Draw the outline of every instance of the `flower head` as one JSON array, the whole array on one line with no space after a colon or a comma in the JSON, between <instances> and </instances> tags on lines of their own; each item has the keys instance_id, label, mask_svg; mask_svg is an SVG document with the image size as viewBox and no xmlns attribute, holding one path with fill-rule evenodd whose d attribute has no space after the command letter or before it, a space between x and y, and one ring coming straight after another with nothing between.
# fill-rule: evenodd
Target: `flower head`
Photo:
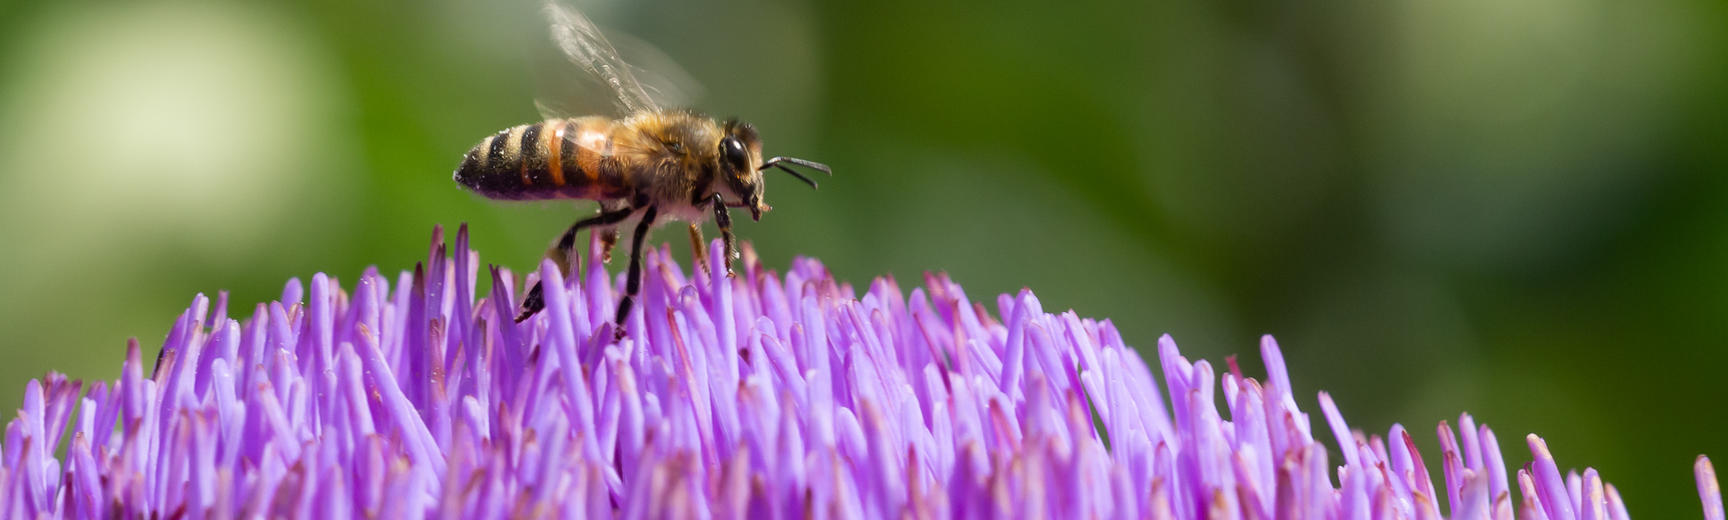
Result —
<instances>
[{"instance_id":1,"label":"flower head","mask_svg":"<svg viewBox=\"0 0 1728 520\"><path fill-rule=\"evenodd\" d=\"M1349 428L1329 395L1319 394L1321 416L1334 438L1316 440L1310 415L1299 408L1276 342L1264 337L1265 381L1184 358L1167 335L1157 343L1159 384L1139 352L1125 344L1112 323L1046 312L1030 291L997 297L994 316L944 275L925 275L925 286L904 294L893 279L876 279L861 296L813 260L799 259L784 276L750 264L737 278L726 278L717 253L706 268L684 273L665 250L648 251L642 301L618 344L605 332L617 294L602 268L566 281L549 261L528 278L545 280L546 311L522 324L513 323L515 276L489 268L490 294L476 295L479 261L462 231L449 258L438 234L429 261L391 280L369 269L348 294L328 275L288 283L280 301L257 305L243 322L230 317L226 296L196 298L176 322L153 370L147 372L134 341L119 380L85 386L55 374L29 384L25 401L0 445L0 517L219 516L422 517L865 517L1440 518L1626 518L1622 497L1592 469L1562 475L1542 438L1526 437L1534 462L1508 473L1495 432L1466 415L1436 428L1442 447L1433 473L1403 426L1372 436ZM1708 518L1722 519L1720 496L1707 458L1696 467Z\"/></svg>"}]
</instances>

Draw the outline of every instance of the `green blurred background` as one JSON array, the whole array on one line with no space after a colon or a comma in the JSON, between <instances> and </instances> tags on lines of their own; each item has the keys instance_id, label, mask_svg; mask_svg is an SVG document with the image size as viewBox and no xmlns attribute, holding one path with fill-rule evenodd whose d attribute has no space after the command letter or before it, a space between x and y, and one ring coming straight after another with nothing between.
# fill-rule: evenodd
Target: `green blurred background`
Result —
<instances>
[{"instance_id":1,"label":"green blurred background","mask_svg":"<svg viewBox=\"0 0 1728 520\"><path fill-rule=\"evenodd\" d=\"M1304 408L1317 412L1312 392L1329 389L1353 426L1380 433L1394 421L1408 424L1437 465L1431 426L1466 409L1498 430L1512 465L1528 460L1521 434L1543 433L1564 466L1595 465L1647 519L1698 515L1690 463L1699 452L1728 458L1722 375L1728 350L1728 5L1716 0L1625 2L1604 0L1107 3L1046 1L817 3L759 0L723 4L579 3L603 27L654 43L705 87L698 109L753 120L771 152L827 161L838 172L816 192L771 175L773 214L738 226L772 267L812 254L858 285L883 272L914 285L923 270L947 270L981 300L1029 285L1049 308L1114 319L1131 343L1147 349L1169 332L1192 358L1237 354L1258 375L1257 337L1271 332L1283 343ZM460 190L449 178L461 155L489 132L538 119L532 99L570 66L556 60L533 2L406 1L255 3L62 1L0 4L0 349L0 409L14 409L27 379L55 369L83 378L115 378L127 336L155 348L193 293L229 289L239 310L276 296L286 278L326 271L350 281L369 264L394 273L424 255L431 225L469 222L484 260L524 268L588 205L491 203ZM685 254L683 232L667 227L653 237Z\"/></svg>"}]
</instances>

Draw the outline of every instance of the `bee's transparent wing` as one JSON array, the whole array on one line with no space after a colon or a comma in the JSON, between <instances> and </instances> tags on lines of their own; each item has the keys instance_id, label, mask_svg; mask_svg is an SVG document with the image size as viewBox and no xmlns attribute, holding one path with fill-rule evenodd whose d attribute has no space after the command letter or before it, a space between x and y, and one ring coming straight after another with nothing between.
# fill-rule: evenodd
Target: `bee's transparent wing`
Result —
<instances>
[{"instance_id":1,"label":"bee's transparent wing","mask_svg":"<svg viewBox=\"0 0 1728 520\"><path fill-rule=\"evenodd\" d=\"M647 94L652 103L663 109L688 108L703 94L703 86L669 55L656 46L627 32L612 31L611 41L623 62L628 66Z\"/></svg>"},{"instance_id":2,"label":"bee's transparent wing","mask_svg":"<svg viewBox=\"0 0 1728 520\"><path fill-rule=\"evenodd\" d=\"M585 115L593 114L593 111L585 110L567 102L555 101L543 96L535 99L534 103L537 111L542 118L546 120L563 119Z\"/></svg>"},{"instance_id":3,"label":"bee's transparent wing","mask_svg":"<svg viewBox=\"0 0 1728 520\"><path fill-rule=\"evenodd\" d=\"M554 0L546 0L545 7L553 41L566 58L580 67L589 77L603 85L610 94L618 109L625 113L649 110L658 110L670 104L663 102L689 93L671 86L676 79L663 76L649 76L666 79L663 86L646 87L638 78L637 70L621 57L617 49L606 38L595 24L579 12ZM543 99L537 103L543 115L550 117L578 115L553 102ZM661 54L651 50L643 53L665 63L655 63L656 68L670 67L670 72L682 73Z\"/></svg>"}]
</instances>

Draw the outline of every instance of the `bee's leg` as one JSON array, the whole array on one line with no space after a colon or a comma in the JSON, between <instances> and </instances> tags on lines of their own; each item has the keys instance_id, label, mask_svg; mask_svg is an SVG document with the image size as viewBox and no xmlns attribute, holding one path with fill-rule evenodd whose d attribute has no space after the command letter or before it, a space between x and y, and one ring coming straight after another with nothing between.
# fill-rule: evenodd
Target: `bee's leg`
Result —
<instances>
[{"instance_id":1,"label":"bee's leg","mask_svg":"<svg viewBox=\"0 0 1728 520\"><path fill-rule=\"evenodd\" d=\"M726 255L724 259L728 278L736 277L733 268L733 260L739 256L736 250L728 211L720 194L716 193L711 197L717 226L721 232Z\"/></svg>"},{"instance_id":2,"label":"bee's leg","mask_svg":"<svg viewBox=\"0 0 1728 520\"><path fill-rule=\"evenodd\" d=\"M548 249L546 255L556 263L562 273L571 274L575 272L569 264L569 258L579 231L587 227L613 225L625 219L634 211L628 207L609 211L604 211L598 215L577 221L564 232L552 248ZM530 290L523 304L523 310L515 320L519 323L536 313L544 307L541 284L537 282Z\"/></svg>"},{"instance_id":3,"label":"bee's leg","mask_svg":"<svg viewBox=\"0 0 1728 520\"><path fill-rule=\"evenodd\" d=\"M689 225L689 234L691 242L693 257L695 262L703 273L708 273L708 268L706 258L703 233L699 224L693 223Z\"/></svg>"},{"instance_id":4,"label":"bee's leg","mask_svg":"<svg viewBox=\"0 0 1728 520\"><path fill-rule=\"evenodd\" d=\"M602 263L609 263L611 258L611 253L617 242L619 234L616 228L609 228L604 230L599 230L602 247L601 259Z\"/></svg>"},{"instance_id":5,"label":"bee's leg","mask_svg":"<svg viewBox=\"0 0 1728 520\"><path fill-rule=\"evenodd\" d=\"M642 248L645 237L657 215L657 209L653 206L649 206L634 231L633 236L626 289L626 293L620 301L615 318L615 341L621 340L625 334L624 325L633 305L633 301L640 288Z\"/></svg>"},{"instance_id":6,"label":"bee's leg","mask_svg":"<svg viewBox=\"0 0 1728 520\"><path fill-rule=\"evenodd\" d=\"M600 235L602 245L601 258L602 263L609 263L611 258L611 253L618 239L618 232L616 228L608 226L602 230L596 230ZM609 212L631 207L629 204L621 200L614 201L600 201L600 207L603 212Z\"/></svg>"}]
</instances>

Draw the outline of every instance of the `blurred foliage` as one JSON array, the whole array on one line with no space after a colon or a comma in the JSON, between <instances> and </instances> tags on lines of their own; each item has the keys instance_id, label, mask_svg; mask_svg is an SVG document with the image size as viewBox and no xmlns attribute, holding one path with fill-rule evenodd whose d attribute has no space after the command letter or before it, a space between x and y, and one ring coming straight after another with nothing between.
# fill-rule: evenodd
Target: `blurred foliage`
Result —
<instances>
[{"instance_id":1,"label":"blurred foliage","mask_svg":"<svg viewBox=\"0 0 1728 520\"><path fill-rule=\"evenodd\" d=\"M1543 433L1565 465L1593 464L1620 488L1636 514L1658 518L1697 514L1689 462L1700 452L1728 457L1721 373L1728 351L1728 7L1718 1L1197 2L821 2L750 0L737 3L582 3L607 29L653 43L703 84L697 108L754 121L773 153L825 160L838 171L815 193L773 176L771 215L739 226L772 267L811 254L859 285L881 272L915 286L924 270L947 270L988 304L996 293L1033 286L1047 307L1113 319L1143 349L1168 332L1196 357L1235 354L1256 374L1258 335L1272 332L1284 346L1301 395L1329 389L1355 427L1377 432L1398 421L1418 432L1465 409L1497 429L1513 461L1526 460L1520 433ZM523 268L587 205L491 203L461 191L448 178L462 153L491 131L538 119L531 100L570 66L556 60L532 3L313 0L299 3L49 2L0 4L0 244L0 409L17 405L25 380L53 368L84 378L114 378L127 336L153 347L194 292L230 291L235 315L275 296L286 278L324 271L351 279L369 264L394 273L423 255L431 225L469 222L484 260ZM683 250L682 232L662 229L655 238Z\"/></svg>"}]
</instances>

